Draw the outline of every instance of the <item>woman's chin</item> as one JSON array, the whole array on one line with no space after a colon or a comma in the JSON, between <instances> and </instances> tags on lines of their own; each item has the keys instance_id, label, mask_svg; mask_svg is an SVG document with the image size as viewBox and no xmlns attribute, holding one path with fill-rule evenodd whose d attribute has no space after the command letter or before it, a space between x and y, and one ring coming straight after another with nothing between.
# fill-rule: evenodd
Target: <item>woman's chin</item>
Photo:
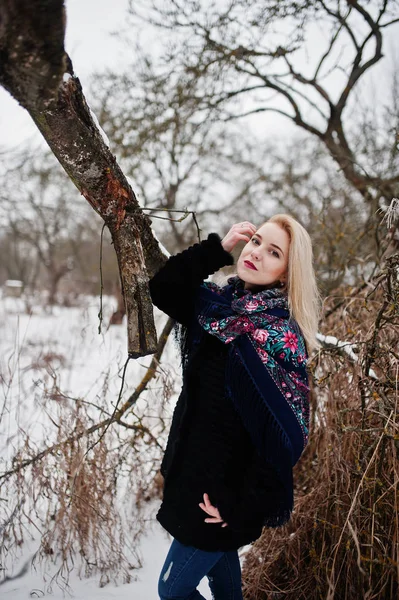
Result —
<instances>
[{"instance_id":1,"label":"woman's chin","mask_svg":"<svg viewBox=\"0 0 399 600\"><path fill-rule=\"evenodd\" d=\"M251 284L255 284L256 282L256 278L255 271L252 270L247 268L243 268L239 269L237 267L237 274L240 279L245 282Z\"/></svg>"}]
</instances>

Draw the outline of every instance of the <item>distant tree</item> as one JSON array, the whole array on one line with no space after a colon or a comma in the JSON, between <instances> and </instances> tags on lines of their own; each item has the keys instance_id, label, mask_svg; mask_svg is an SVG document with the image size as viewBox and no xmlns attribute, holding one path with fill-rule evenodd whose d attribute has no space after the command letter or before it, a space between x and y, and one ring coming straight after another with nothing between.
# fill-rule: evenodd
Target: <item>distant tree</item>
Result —
<instances>
[{"instance_id":1,"label":"distant tree","mask_svg":"<svg viewBox=\"0 0 399 600\"><path fill-rule=\"evenodd\" d=\"M0 253L2 257L0 272L0 285L4 284L5 280L10 279L23 281L24 287L28 287L32 290L36 288L36 283L40 268L40 262L37 255L32 250L29 244L19 239L12 230L13 229L9 226L3 226L0 236Z\"/></svg>"},{"instance_id":2,"label":"distant tree","mask_svg":"<svg viewBox=\"0 0 399 600\"><path fill-rule=\"evenodd\" d=\"M90 219L90 211L79 201L79 196L70 181L66 178L52 154L38 151L32 152L27 150L19 158L17 166L11 167L4 176L0 197L0 207L1 217L6 229L9 249L13 251L6 263L9 270L13 270L32 289L44 286L48 291L48 302L51 306L57 302L57 293L61 280L69 273L86 261L81 244L90 237L91 226L86 226ZM38 282L34 281L40 274L43 270L46 274L45 281ZM98 239L100 232L100 222L97 226Z\"/></svg>"}]
</instances>

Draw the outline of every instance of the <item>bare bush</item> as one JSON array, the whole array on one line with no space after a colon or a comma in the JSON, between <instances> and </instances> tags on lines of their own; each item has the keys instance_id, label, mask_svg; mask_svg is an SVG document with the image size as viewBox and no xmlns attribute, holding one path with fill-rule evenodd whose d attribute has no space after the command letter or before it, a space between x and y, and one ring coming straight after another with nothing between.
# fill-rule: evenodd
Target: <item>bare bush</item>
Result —
<instances>
[{"instance_id":1,"label":"bare bush","mask_svg":"<svg viewBox=\"0 0 399 600\"><path fill-rule=\"evenodd\" d=\"M320 599L396 598L398 593L398 499L399 417L398 412L399 254L394 254L378 274L358 288L344 286L325 299L323 330L331 337L319 336L324 346L313 359L311 365L314 375L312 423L309 446L295 468L296 502L292 520L283 528L276 530L267 529L247 554L243 576L245 596L249 600L278 598L315 600ZM345 344L338 344L336 340L345 340Z\"/></svg>"}]
</instances>

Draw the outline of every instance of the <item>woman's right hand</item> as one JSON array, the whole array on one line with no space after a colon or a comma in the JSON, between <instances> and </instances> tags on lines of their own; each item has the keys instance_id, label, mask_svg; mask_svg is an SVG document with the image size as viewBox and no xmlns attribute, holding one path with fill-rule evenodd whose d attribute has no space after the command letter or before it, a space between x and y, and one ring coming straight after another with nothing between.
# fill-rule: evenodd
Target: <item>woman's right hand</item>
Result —
<instances>
[{"instance_id":1,"label":"woman's right hand","mask_svg":"<svg viewBox=\"0 0 399 600\"><path fill-rule=\"evenodd\" d=\"M226 235L221 242L223 247L227 252L231 252L238 242L244 240L247 244L250 239L256 231L257 229L253 224L247 221L245 221L237 224L234 224Z\"/></svg>"},{"instance_id":2,"label":"woman's right hand","mask_svg":"<svg viewBox=\"0 0 399 600\"><path fill-rule=\"evenodd\" d=\"M222 523L222 527L228 526L228 524L224 522L221 516L217 507L213 506L211 502L207 493L203 493L204 503L199 503L200 508L212 517L205 519L205 523Z\"/></svg>"}]
</instances>

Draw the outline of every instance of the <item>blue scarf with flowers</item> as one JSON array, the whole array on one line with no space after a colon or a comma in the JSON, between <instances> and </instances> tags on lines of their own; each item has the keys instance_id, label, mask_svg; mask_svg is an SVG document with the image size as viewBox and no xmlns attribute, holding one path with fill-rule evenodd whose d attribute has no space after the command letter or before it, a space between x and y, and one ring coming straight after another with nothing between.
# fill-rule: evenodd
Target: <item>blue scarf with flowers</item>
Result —
<instances>
[{"instance_id":1,"label":"blue scarf with flowers","mask_svg":"<svg viewBox=\"0 0 399 600\"><path fill-rule=\"evenodd\" d=\"M293 489L292 468L300 457L308 441L309 423L309 390L306 364L308 359L304 338L296 321L290 317L287 294L279 288L270 288L255 292L244 289L244 282L237 276L229 277L227 286L221 287L212 282L204 282L198 289L195 305L195 318L186 340L191 350L200 342L205 332L216 337L229 346L226 370L225 387L226 395L230 397L259 454L275 469L287 491L289 498L293 502Z\"/></svg>"}]
</instances>

